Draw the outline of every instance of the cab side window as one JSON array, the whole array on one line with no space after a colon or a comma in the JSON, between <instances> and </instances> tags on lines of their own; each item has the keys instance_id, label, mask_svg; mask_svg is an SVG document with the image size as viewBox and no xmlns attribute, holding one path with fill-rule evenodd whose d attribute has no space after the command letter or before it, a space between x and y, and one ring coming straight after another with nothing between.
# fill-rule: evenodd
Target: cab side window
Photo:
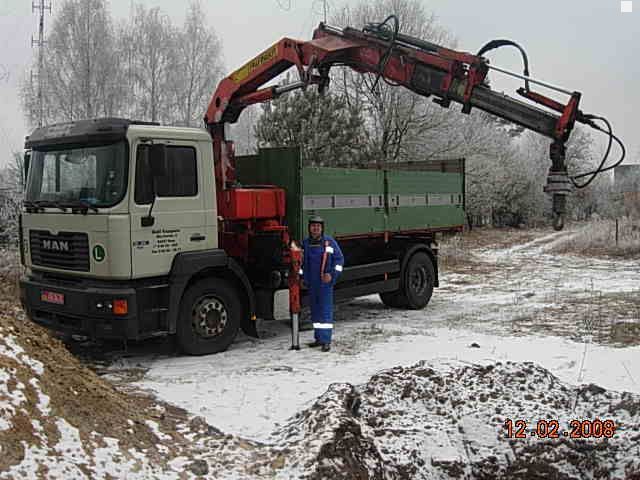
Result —
<instances>
[{"instance_id":1,"label":"cab side window","mask_svg":"<svg viewBox=\"0 0 640 480\"><path fill-rule=\"evenodd\" d=\"M196 196L198 192L197 177L196 154L195 148L180 146L167 146L166 155L165 176L156 178L156 192L158 197L185 197ZM150 204L153 199L153 179L150 164L150 145L140 145L137 150L135 190L134 196L136 204Z\"/></svg>"}]
</instances>

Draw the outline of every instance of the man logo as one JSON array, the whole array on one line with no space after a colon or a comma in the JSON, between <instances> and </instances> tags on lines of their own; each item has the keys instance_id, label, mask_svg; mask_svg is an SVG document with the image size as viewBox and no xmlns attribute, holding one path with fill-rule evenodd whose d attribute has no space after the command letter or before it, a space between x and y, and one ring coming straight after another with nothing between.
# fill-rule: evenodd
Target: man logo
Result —
<instances>
[{"instance_id":1,"label":"man logo","mask_svg":"<svg viewBox=\"0 0 640 480\"><path fill-rule=\"evenodd\" d=\"M624 13L632 13L633 9L633 4L632 0L625 0L621 1L621 12Z\"/></svg>"},{"instance_id":2,"label":"man logo","mask_svg":"<svg viewBox=\"0 0 640 480\"><path fill-rule=\"evenodd\" d=\"M69 252L70 250L69 241L44 239L42 243L42 247L44 250L64 252Z\"/></svg>"}]
</instances>

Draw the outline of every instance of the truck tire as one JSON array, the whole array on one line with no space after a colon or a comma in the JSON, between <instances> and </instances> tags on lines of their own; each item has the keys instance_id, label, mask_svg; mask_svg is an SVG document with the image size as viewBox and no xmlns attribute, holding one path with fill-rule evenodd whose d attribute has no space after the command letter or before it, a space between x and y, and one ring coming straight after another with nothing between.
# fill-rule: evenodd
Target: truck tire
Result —
<instances>
[{"instance_id":1,"label":"truck tire","mask_svg":"<svg viewBox=\"0 0 640 480\"><path fill-rule=\"evenodd\" d=\"M233 341L239 330L242 311L242 306L236 289L228 282L222 279L210 277L199 281L188 288L181 301L180 315L177 326L177 336L178 344L183 352L192 355L202 355L220 352L226 350Z\"/></svg>"},{"instance_id":2,"label":"truck tire","mask_svg":"<svg viewBox=\"0 0 640 480\"><path fill-rule=\"evenodd\" d=\"M383 292L379 294L380 298L384 305L393 308L401 308L404 306L401 304L400 291L393 291L389 292Z\"/></svg>"},{"instance_id":3,"label":"truck tire","mask_svg":"<svg viewBox=\"0 0 640 480\"><path fill-rule=\"evenodd\" d=\"M405 270L402 274L401 291L400 289L399 301L402 307L415 310L424 308L429 302L433 292L435 280L435 273L433 265L428 255L424 251L419 251L412 255L406 265Z\"/></svg>"},{"instance_id":4,"label":"truck tire","mask_svg":"<svg viewBox=\"0 0 640 480\"><path fill-rule=\"evenodd\" d=\"M384 304L390 307L396 308L413 309L417 310L425 307L428 303L432 295L435 281L435 273L433 265L429 257L426 253L419 251L412 255L406 265L401 275L400 289L396 291L381 293L380 297Z\"/></svg>"}]
</instances>

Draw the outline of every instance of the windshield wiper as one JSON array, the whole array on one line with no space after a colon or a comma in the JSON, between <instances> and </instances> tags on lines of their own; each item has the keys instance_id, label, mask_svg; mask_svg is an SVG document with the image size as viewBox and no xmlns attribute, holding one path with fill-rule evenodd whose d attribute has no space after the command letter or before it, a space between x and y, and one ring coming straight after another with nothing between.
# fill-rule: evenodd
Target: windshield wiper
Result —
<instances>
[{"instance_id":1,"label":"windshield wiper","mask_svg":"<svg viewBox=\"0 0 640 480\"><path fill-rule=\"evenodd\" d=\"M40 210L44 210L43 206L38 203L38 201L31 201L25 200L23 201L23 205L29 212L29 209L32 209L36 211L33 213L37 213Z\"/></svg>"},{"instance_id":2,"label":"windshield wiper","mask_svg":"<svg viewBox=\"0 0 640 480\"><path fill-rule=\"evenodd\" d=\"M76 209L81 210L81 213L86 214L88 210L92 210L98 213L99 209L87 202L80 200L73 200L75 201L61 203L60 205L71 208L72 212Z\"/></svg>"},{"instance_id":3,"label":"windshield wiper","mask_svg":"<svg viewBox=\"0 0 640 480\"><path fill-rule=\"evenodd\" d=\"M65 212L67 211L67 209L62 202L52 202L53 206Z\"/></svg>"},{"instance_id":4,"label":"windshield wiper","mask_svg":"<svg viewBox=\"0 0 640 480\"><path fill-rule=\"evenodd\" d=\"M57 202L54 201L38 200L37 201L29 202L29 206L32 206L38 209L42 209L44 212L44 208L46 207L50 208L51 207L58 208L66 212L66 208Z\"/></svg>"}]
</instances>

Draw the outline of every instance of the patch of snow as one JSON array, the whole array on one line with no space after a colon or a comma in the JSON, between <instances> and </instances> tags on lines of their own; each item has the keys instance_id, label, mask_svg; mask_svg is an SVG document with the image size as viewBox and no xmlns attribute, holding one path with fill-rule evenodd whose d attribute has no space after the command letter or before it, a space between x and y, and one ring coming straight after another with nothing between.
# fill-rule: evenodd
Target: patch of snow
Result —
<instances>
[{"instance_id":1,"label":"patch of snow","mask_svg":"<svg viewBox=\"0 0 640 480\"><path fill-rule=\"evenodd\" d=\"M170 468L174 470L175 471L184 471L187 464L189 463L190 459L186 457L182 456L180 456L172 459L169 463Z\"/></svg>"},{"instance_id":2,"label":"patch of snow","mask_svg":"<svg viewBox=\"0 0 640 480\"><path fill-rule=\"evenodd\" d=\"M0 479L26 479L41 478L39 471L46 467L48 478L83 479L96 479L123 478L134 480L145 480L151 478L162 480L174 480L178 478L194 478L189 473L180 477L176 471L163 470L158 466L151 463L144 453L130 449L125 457L117 439L102 436L102 442L107 446L84 445L77 429L60 417L54 420L60 435L59 441L52 449L38 445L28 445L22 441L25 454L21 462L8 470L0 473ZM43 431L39 422L34 421L36 433ZM91 436L94 440L99 434L92 432Z\"/></svg>"},{"instance_id":3,"label":"patch of snow","mask_svg":"<svg viewBox=\"0 0 640 480\"><path fill-rule=\"evenodd\" d=\"M16 380L10 368L9 371L0 367L0 431L9 429L12 425L11 419L22 405L26 403L27 399L24 392L25 386L22 382ZM15 388L11 389L9 383L15 383Z\"/></svg>"},{"instance_id":4,"label":"patch of snow","mask_svg":"<svg viewBox=\"0 0 640 480\"><path fill-rule=\"evenodd\" d=\"M173 438L169 435L165 434L159 430L159 427L157 422L150 420L146 420L146 424L151 430L154 434L159 440L170 440Z\"/></svg>"},{"instance_id":5,"label":"patch of snow","mask_svg":"<svg viewBox=\"0 0 640 480\"><path fill-rule=\"evenodd\" d=\"M51 410L49 406L50 400L49 396L45 395L42 391L39 385L38 379L32 378L29 382L33 387L37 393L38 397L38 402L37 407L45 417L51 414Z\"/></svg>"},{"instance_id":6,"label":"patch of snow","mask_svg":"<svg viewBox=\"0 0 640 480\"><path fill-rule=\"evenodd\" d=\"M5 343L0 343L0 354L12 359L29 367L38 375L42 375L44 372L44 367L41 361L33 359L26 354L24 349L17 343L15 337L11 334L0 339Z\"/></svg>"}]
</instances>

